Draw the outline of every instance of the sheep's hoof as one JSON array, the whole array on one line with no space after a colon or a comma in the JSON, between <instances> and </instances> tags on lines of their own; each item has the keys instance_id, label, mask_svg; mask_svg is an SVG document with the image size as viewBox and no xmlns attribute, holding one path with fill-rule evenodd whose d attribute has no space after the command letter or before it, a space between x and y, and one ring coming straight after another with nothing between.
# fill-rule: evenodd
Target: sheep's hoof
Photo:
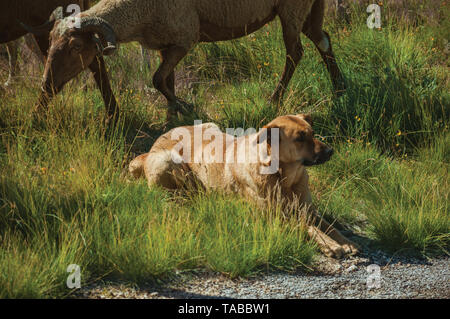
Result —
<instances>
[{"instance_id":1,"label":"sheep's hoof","mask_svg":"<svg viewBox=\"0 0 450 319\"><path fill-rule=\"evenodd\" d=\"M346 91L345 87L344 89L336 90L335 93L336 97L339 98L345 95Z\"/></svg>"},{"instance_id":2,"label":"sheep's hoof","mask_svg":"<svg viewBox=\"0 0 450 319\"><path fill-rule=\"evenodd\" d=\"M118 116L111 115L104 117L104 123L105 127L115 128L117 126L118 122Z\"/></svg>"},{"instance_id":3,"label":"sheep's hoof","mask_svg":"<svg viewBox=\"0 0 450 319\"><path fill-rule=\"evenodd\" d=\"M168 108L167 112L165 125L164 128L169 123L171 122L178 117L178 111L174 109Z\"/></svg>"},{"instance_id":4,"label":"sheep's hoof","mask_svg":"<svg viewBox=\"0 0 450 319\"><path fill-rule=\"evenodd\" d=\"M193 109L193 105L190 104L186 102L179 100L176 101L168 104L168 113L175 114L179 112L180 113L184 115L188 115L188 114L192 113Z\"/></svg>"},{"instance_id":5,"label":"sheep's hoof","mask_svg":"<svg viewBox=\"0 0 450 319\"><path fill-rule=\"evenodd\" d=\"M346 92L347 86L345 82L345 79L342 78L341 80L334 83L334 92L336 96L337 97L339 98L343 96Z\"/></svg>"},{"instance_id":6,"label":"sheep's hoof","mask_svg":"<svg viewBox=\"0 0 450 319\"><path fill-rule=\"evenodd\" d=\"M17 83L17 81L12 79L8 79L3 85L0 85L0 88L5 91L12 91Z\"/></svg>"}]
</instances>

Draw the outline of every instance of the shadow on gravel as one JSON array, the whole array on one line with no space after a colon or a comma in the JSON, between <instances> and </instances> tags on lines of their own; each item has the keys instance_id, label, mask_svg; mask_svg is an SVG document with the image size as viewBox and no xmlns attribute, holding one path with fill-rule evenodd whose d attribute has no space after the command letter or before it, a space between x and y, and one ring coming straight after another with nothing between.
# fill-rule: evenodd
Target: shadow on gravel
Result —
<instances>
[{"instance_id":1,"label":"shadow on gravel","mask_svg":"<svg viewBox=\"0 0 450 319\"><path fill-rule=\"evenodd\" d=\"M348 261L357 261L356 264L362 266L368 266L374 264L383 267L393 264L427 265L431 265L430 258L420 253L413 249L405 249L394 251L390 251L376 240L354 232L336 221L335 221L334 225L342 234L358 244L362 248L359 254L348 259ZM441 255L443 256L433 256L433 259L441 257L445 258L447 256ZM345 259L337 262L345 263Z\"/></svg>"},{"instance_id":2,"label":"shadow on gravel","mask_svg":"<svg viewBox=\"0 0 450 319\"><path fill-rule=\"evenodd\" d=\"M158 296L173 299L218 299L227 300L232 299L232 298L221 296L215 296L203 294L188 292L181 289L171 289L166 291L164 290L158 292Z\"/></svg>"},{"instance_id":3,"label":"shadow on gravel","mask_svg":"<svg viewBox=\"0 0 450 319\"><path fill-rule=\"evenodd\" d=\"M375 240L367 237L356 234L350 231L342 231L342 233L361 246L361 251L356 258L360 260L359 265L364 266L375 264L381 267L385 267L394 264L426 265L433 265L428 257L420 254L415 249L406 249L395 251L390 251L388 250ZM438 256L434 256L434 258L438 258Z\"/></svg>"},{"instance_id":4,"label":"shadow on gravel","mask_svg":"<svg viewBox=\"0 0 450 319\"><path fill-rule=\"evenodd\" d=\"M75 292L70 298L77 299L157 299L217 299L228 300L233 298L222 296L216 296L199 292L189 292L181 288L175 288L171 286L166 286L158 284L154 285L148 285L138 286L124 282L110 282L106 283L102 282L84 288L80 291ZM177 280L170 282L172 284L176 284ZM170 284L167 281L165 284Z\"/></svg>"}]
</instances>

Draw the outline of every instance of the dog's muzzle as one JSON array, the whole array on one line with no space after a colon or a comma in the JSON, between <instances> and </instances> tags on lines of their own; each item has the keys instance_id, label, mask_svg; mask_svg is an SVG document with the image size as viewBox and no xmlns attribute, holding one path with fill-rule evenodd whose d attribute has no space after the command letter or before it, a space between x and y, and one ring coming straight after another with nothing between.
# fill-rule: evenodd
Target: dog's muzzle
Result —
<instances>
[{"instance_id":1,"label":"dog's muzzle","mask_svg":"<svg viewBox=\"0 0 450 319\"><path fill-rule=\"evenodd\" d=\"M319 153L313 161L305 159L302 159L301 161L302 165L309 167L312 166L323 164L330 160L333 154L334 154L334 150L331 148L329 148L323 152Z\"/></svg>"}]
</instances>

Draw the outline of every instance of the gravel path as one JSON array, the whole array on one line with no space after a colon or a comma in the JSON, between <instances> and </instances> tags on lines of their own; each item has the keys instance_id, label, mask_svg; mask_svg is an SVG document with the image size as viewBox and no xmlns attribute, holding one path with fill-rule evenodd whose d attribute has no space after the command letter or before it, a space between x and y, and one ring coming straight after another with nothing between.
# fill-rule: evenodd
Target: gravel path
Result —
<instances>
[{"instance_id":1,"label":"gravel path","mask_svg":"<svg viewBox=\"0 0 450 319\"><path fill-rule=\"evenodd\" d=\"M181 275L175 280L160 286L151 286L136 288L122 283L103 283L81 289L77 294L77 298L127 298L150 299L161 298L170 299L221 298L264 299L268 298L275 299L296 298L294 299L313 298L441 298L450 299L450 258L437 259L428 261L402 258L398 259L390 257L378 251L366 258L362 257L348 259L341 261L321 257L316 261L314 273L299 272L294 274L280 273L273 273L248 279L231 280L217 274ZM379 265L380 275L380 287L368 289L367 282L368 276L367 267L373 264Z\"/></svg>"}]
</instances>

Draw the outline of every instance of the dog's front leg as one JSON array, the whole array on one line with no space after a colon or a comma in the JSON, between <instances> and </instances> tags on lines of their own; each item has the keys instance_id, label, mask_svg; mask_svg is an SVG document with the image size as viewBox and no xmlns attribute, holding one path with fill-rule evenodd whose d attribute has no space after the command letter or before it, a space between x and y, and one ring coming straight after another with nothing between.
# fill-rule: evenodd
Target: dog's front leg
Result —
<instances>
[{"instance_id":1,"label":"dog's front leg","mask_svg":"<svg viewBox=\"0 0 450 319\"><path fill-rule=\"evenodd\" d=\"M309 237L315 241L318 245L320 249L326 256L335 258L339 258L343 257L346 253L343 247L324 233L321 230L314 226L308 226L308 233Z\"/></svg>"},{"instance_id":2,"label":"dog's front leg","mask_svg":"<svg viewBox=\"0 0 450 319\"><path fill-rule=\"evenodd\" d=\"M268 200L265 198L261 197L259 193L251 188L249 187L245 187L243 191L243 196L244 194L245 198L255 203L256 207L264 211L268 209Z\"/></svg>"},{"instance_id":3,"label":"dog's front leg","mask_svg":"<svg viewBox=\"0 0 450 319\"><path fill-rule=\"evenodd\" d=\"M316 227L323 233L341 246L347 255L348 254L353 255L359 253L359 246L355 243L344 236L333 226L325 220L319 216L316 210L312 206L310 210L311 221L315 227Z\"/></svg>"},{"instance_id":4,"label":"dog's front leg","mask_svg":"<svg viewBox=\"0 0 450 319\"><path fill-rule=\"evenodd\" d=\"M332 255L338 256L345 254L356 254L360 251L358 245L345 237L334 227L322 218L319 215L316 209L312 204L312 199L308 184L308 175L304 174L303 178L293 187L293 194L299 201L303 205L307 205L307 219L306 221L309 226L308 231L309 235L315 239L326 255L330 255L329 251L333 252ZM329 248L322 248L327 246ZM337 244L340 248L336 247Z\"/></svg>"}]
</instances>

